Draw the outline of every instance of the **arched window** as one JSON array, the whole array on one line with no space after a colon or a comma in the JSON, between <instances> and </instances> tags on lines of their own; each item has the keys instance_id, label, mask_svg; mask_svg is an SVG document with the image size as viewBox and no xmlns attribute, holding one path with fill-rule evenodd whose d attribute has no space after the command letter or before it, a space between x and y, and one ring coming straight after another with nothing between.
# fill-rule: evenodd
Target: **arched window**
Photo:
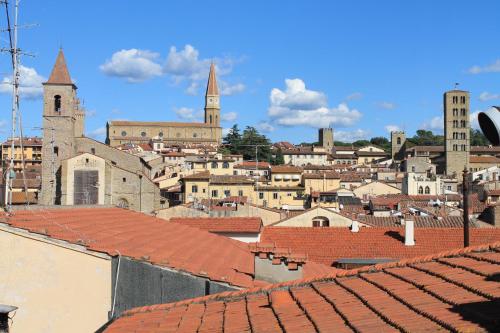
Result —
<instances>
[{"instance_id":1,"label":"arched window","mask_svg":"<svg viewBox=\"0 0 500 333\"><path fill-rule=\"evenodd\" d=\"M401 143L401 139L399 136L397 139L397 144L400 145Z\"/></svg>"},{"instance_id":2,"label":"arched window","mask_svg":"<svg viewBox=\"0 0 500 333\"><path fill-rule=\"evenodd\" d=\"M225 163L224 161L222 167L226 169L229 168L229 162L226 161Z\"/></svg>"},{"instance_id":3,"label":"arched window","mask_svg":"<svg viewBox=\"0 0 500 333\"><path fill-rule=\"evenodd\" d=\"M211 164L211 168L214 169L218 168L218 163L216 162L212 162Z\"/></svg>"},{"instance_id":4,"label":"arched window","mask_svg":"<svg viewBox=\"0 0 500 333\"><path fill-rule=\"evenodd\" d=\"M210 115L209 118L209 123L212 124L212 115Z\"/></svg>"},{"instance_id":5,"label":"arched window","mask_svg":"<svg viewBox=\"0 0 500 333\"><path fill-rule=\"evenodd\" d=\"M426 186L425 189L425 194L430 194L430 190L429 186Z\"/></svg>"},{"instance_id":6,"label":"arched window","mask_svg":"<svg viewBox=\"0 0 500 333\"><path fill-rule=\"evenodd\" d=\"M218 121L218 116L216 114L215 119L216 124Z\"/></svg>"},{"instance_id":7,"label":"arched window","mask_svg":"<svg viewBox=\"0 0 500 333\"><path fill-rule=\"evenodd\" d=\"M421 194L423 194L423 188L421 185L418 189L418 193Z\"/></svg>"},{"instance_id":8,"label":"arched window","mask_svg":"<svg viewBox=\"0 0 500 333\"><path fill-rule=\"evenodd\" d=\"M54 111L57 112L61 112L61 96L59 95L55 95L54 98Z\"/></svg>"}]
</instances>

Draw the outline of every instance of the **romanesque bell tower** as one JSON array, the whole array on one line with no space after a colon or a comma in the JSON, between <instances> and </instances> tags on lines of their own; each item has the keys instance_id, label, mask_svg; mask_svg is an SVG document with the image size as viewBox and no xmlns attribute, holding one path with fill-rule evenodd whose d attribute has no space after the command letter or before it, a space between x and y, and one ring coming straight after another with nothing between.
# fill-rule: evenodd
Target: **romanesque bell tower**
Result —
<instances>
[{"instance_id":1,"label":"romanesque bell tower","mask_svg":"<svg viewBox=\"0 0 500 333\"><path fill-rule=\"evenodd\" d=\"M216 78L215 67L212 62L210 69L205 99L205 123L213 127L220 127L220 98Z\"/></svg>"},{"instance_id":2,"label":"romanesque bell tower","mask_svg":"<svg viewBox=\"0 0 500 333\"><path fill-rule=\"evenodd\" d=\"M83 135L83 127L84 115L83 110L79 110L79 103L76 94L76 86L72 81L66 63L62 49L60 49L54 66L50 76L47 82L43 83L44 96L43 115L43 138L42 183L41 194L39 202L44 205L49 205L60 204L61 184L60 173L61 161L76 155L75 137Z\"/></svg>"}]
</instances>

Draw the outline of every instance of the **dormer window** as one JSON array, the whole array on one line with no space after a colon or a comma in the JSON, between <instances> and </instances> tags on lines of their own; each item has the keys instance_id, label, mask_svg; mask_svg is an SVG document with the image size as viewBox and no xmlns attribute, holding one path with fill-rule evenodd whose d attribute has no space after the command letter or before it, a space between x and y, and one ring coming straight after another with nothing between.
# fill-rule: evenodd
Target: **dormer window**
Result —
<instances>
[{"instance_id":1,"label":"dormer window","mask_svg":"<svg viewBox=\"0 0 500 333\"><path fill-rule=\"evenodd\" d=\"M59 95L55 95L54 98L54 111L59 113L60 111L61 113L61 96Z\"/></svg>"}]
</instances>

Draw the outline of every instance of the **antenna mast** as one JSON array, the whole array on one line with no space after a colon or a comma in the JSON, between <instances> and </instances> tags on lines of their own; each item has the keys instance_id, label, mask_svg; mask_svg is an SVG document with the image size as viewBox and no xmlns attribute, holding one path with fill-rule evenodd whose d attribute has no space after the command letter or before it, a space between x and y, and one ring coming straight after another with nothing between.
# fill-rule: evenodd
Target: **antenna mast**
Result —
<instances>
[{"instance_id":1,"label":"antenna mast","mask_svg":"<svg viewBox=\"0 0 500 333\"><path fill-rule=\"evenodd\" d=\"M6 179L5 186L5 207L8 212L11 212L12 206L12 191L13 179L15 178L14 163L15 140L16 134L17 117L19 102L19 63L17 43L18 14L19 4L19 0L16 0L15 5L14 24L13 37L11 34L10 22L8 18L8 24L9 38L11 42L9 50L11 54L13 67L13 73L12 82L13 86L11 122L11 145L10 160L5 175ZM8 1L3 1L6 7L7 19L8 17ZM21 152L22 155L25 152Z\"/></svg>"}]
</instances>

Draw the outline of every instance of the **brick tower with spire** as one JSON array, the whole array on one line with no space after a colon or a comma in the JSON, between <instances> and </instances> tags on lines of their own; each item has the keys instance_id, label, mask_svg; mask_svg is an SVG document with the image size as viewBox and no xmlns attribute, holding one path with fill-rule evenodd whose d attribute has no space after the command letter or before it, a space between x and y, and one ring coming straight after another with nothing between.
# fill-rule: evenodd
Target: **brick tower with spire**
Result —
<instances>
[{"instance_id":1,"label":"brick tower with spire","mask_svg":"<svg viewBox=\"0 0 500 333\"><path fill-rule=\"evenodd\" d=\"M205 123L211 126L216 127L220 127L220 98L217 83L214 63L212 63L210 69L205 98Z\"/></svg>"},{"instance_id":2,"label":"brick tower with spire","mask_svg":"<svg viewBox=\"0 0 500 333\"><path fill-rule=\"evenodd\" d=\"M43 85L44 96L43 115L43 138L42 183L42 187L39 202L44 205L60 204L61 184L60 173L61 161L76 155L76 142L75 138L83 136L84 126L84 111L80 108L77 96L77 87L72 81L67 67L63 51L60 48L56 61L49 78Z\"/></svg>"}]
</instances>

